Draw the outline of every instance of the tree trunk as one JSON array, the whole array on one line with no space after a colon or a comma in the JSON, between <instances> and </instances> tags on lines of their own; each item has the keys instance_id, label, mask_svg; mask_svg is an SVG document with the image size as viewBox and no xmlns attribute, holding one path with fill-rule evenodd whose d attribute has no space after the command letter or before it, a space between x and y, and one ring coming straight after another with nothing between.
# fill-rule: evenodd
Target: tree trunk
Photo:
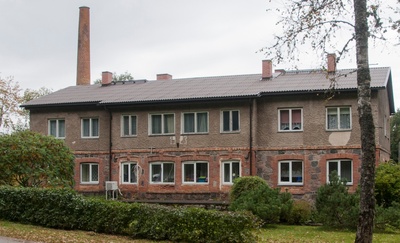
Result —
<instances>
[{"instance_id":1,"label":"tree trunk","mask_svg":"<svg viewBox=\"0 0 400 243\"><path fill-rule=\"evenodd\" d=\"M361 132L361 139L362 161L361 165L360 194L360 210L356 236L355 242L372 242L375 210L375 199L374 195L376 150L375 137L375 130L371 106L371 93L370 84L371 80L368 57L368 39L369 35L367 19L367 5L366 0L354 0L355 24L356 51L357 65L358 102L359 121Z\"/></svg>"}]
</instances>

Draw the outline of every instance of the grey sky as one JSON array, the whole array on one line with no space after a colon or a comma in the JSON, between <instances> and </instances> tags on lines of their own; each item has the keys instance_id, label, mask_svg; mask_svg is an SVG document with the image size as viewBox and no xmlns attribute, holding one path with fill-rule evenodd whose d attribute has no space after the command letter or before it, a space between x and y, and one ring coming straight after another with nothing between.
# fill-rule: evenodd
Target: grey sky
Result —
<instances>
[{"instance_id":1,"label":"grey sky","mask_svg":"<svg viewBox=\"0 0 400 243\"><path fill-rule=\"evenodd\" d=\"M74 85L76 81L76 68L79 6L90 6L91 26L91 77L92 81L101 77L101 71L108 71L120 73L130 72L135 79L155 79L157 73L170 73L176 78L239 74L261 73L261 60L268 58L256 51L272 41L273 35L277 30L275 26L276 16L266 10L272 4L267 0L206 0L200 1L186 0L19 0L0 0L0 77L13 76L23 89L30 88L37 89L43 86L55 90ZM380 46L373 49L370 54L370 63L376 63L380 66L390 66L392 70L396 107L400 107L400 72L397 61L400 50ZM305 57L299 68L319 68L321 61ZM355 67L355 61L349 59L337 65L340 69ZM274 68L291 68L283 63Z\"/></svg>"}]
</instances>

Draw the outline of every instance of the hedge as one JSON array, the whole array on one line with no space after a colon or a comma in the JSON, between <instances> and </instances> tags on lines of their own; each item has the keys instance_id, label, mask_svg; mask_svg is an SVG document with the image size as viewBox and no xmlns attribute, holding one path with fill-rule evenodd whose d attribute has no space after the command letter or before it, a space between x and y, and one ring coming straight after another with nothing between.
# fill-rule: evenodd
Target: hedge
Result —
<instances>
[{"instance_id":1,"label":"hedge","mask_svg":"<svg viewBox=\"0 0 400 243\"><path fill-rule=\"evenodd\" d=\"M33 224L47 227L72 230L82 230L113 234L129 235L135 238L143 238L155 240L170 240L176 242L182 241L187 242L256 242L256 231L260 226L260 221L250 213L238 212L224 212L199 208L181 207L169 207L158 205L120 202L86 198L69 189L49 189L27 188L0 186L0 218L5 220Z\"/></svg>"}]
</instances>

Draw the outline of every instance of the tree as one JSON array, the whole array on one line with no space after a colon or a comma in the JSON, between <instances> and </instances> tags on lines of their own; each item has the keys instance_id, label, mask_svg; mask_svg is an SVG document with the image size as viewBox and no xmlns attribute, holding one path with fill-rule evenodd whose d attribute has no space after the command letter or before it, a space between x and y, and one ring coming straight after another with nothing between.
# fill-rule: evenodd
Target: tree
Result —
<instances>
[{"instance_id":1,"label":"tree","mask_svg":"<svg viewBox=\"0 0 400 243\"><path fill-rule=\"evenodd\" d=\"M72 187L73 183L74 167L74 156L70 149L66 147L63 141L50 136L47 136L27 130L23 131L18 131L13 133L0 136L0 185L16 185L26 187Z\"/></svg>"},{"instance_id":2,"label":"tree","mask_svg":"<svg viewBox=\"0 0 400 243\"><path fill-rule=\"evenodd\" d=\"M381 6L377 3L367 5L367 0L312 0L308 1L300 0L282 2L286 5L277 9L281 17L277 24L282 27L283 33L275 36L274 44L262 49L267 56L274 56L280 62L288 59L299 60L299 46L309 44L314 51L318 52L323 56L333 50L338 54L338 61L355 49L355 54L357 65L356 71L357 75L358 96L357 100L358 106L359 121L361 132L361 145L362 155L360 187L360 210L356 236L356 242L372 242L375 201L374 196L375 154L376 149L375 138L375 130L371 106L370 72L368 54L368 38L384 39L383 34L386 30L379 15ZM336 49L337 45L341 48Z\"/></svg>"},{"instance_id":3,"label":"tree","mask_svg":"<svg viewBox=\"0 0 400 243\"><path fill-rule=\"evenodd\" d=\"M1 131L9 130L13 130L15 127L15 117L22 115L22 110L18 107L22 100L20 95L21 89L18 82L14 82L13 77L1 78L0 76L0 127Z\"/></svg>"},{"instance_id":4,"label":"tree","mask_svg":"<svg viewBox=\"0 0 400 243\"><path fill-rule=\"evenodd\" d=\"M391 159L392 159L397 162L399 161L398 155L399 153L400 133L400 109L398 109L391 119L391 133L390 137L391 147Z\"/></svg>"},{"instance_id":5,"label":"tree","mask_svg":"<svg viewBox=\"0 0 400 243\"><path fill-rule=\"evenodd\" d=\"M25 103L31 100L39 98L39 97L47 95L53 92L52 90L45 87L42 87L37 90L29 89L25 90L21 98L21 103ZM16 124L17 124L15 129L13 130L21 130L28 129L29 127L29 110L25 109L22 109L22 110Z\"/></svg>"},{"instance_id":6,"label":"tree","mask_svg":"<svg viewBox=\"0 0 400 243\"><path fill-rule=\"evenodd\" d=\"M122 74L117 74L115 71L113 74L112 81L118 82L119 81L127 81L132 80L134 79L132 75L131 74L131 73L126 72ZM100 79L96 79L94 82L94 84L101 84L102 80Z\"/></svg>"}]
</instances>

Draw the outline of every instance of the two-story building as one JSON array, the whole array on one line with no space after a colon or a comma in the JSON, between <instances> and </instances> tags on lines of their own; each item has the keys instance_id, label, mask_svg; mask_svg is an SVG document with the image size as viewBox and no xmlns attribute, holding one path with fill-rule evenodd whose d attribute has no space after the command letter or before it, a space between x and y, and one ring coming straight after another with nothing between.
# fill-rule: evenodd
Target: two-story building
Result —
<instances>
[{"instance_id":1,"label":"two-story building","mask_svg":"<svg viewBox=\"0 0 400 243\"><path fill-rule=\"evenodd\" d=\"M271 61L262 61L262 72L258 74L174 79L168 74L157 75L157 80L136 80L121 82L112 82L112 73L104 72L101 84L71 86L22 105L30 111L30 126L32 130L62 139L75 152L75 190L82 192L104 192L106 181L116 181L125 197L139 199L164 199L189 200L226 199L234 179L241 176L257 175L266 180L271 187L287 190L295 195L308 197L329 180L329 174L334 171L347 180L352 191L358 186L360 175L361 152L357 105L357 86L355 69L335 70L334 55L328 55L328 70L315 70L273 71ZM376 163L390 159L390 132L389 119L394 110L391 73L390 68L371 68L372 107L376 129Z\"/></svg>"}]
</instances>

